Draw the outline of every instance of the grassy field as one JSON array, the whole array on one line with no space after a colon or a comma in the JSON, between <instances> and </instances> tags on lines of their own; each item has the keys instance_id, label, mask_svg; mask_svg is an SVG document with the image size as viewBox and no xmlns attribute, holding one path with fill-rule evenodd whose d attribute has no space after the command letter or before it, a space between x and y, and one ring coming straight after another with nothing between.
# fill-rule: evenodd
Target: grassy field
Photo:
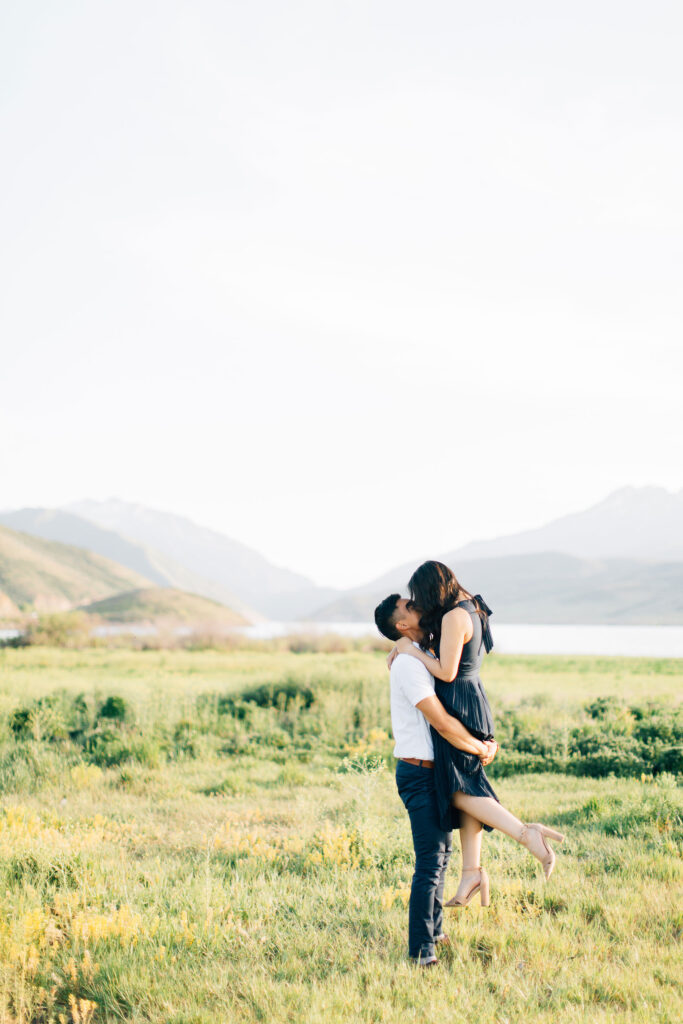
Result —
<instances>
[{"instance_id":1,"label":"grassy field","mask_svg":"<svg viewBox=\"0 0 683 1024\"><path fill-rule=\"evenodd\" d=\"M34 649L0 651L0 958L0 1020L8 1023L150 1021L174 1024L229 1022L454 1022L678 1022L683 1016L681 957L682 794L670 772L623 778L530 773L495 779L501 800L524 819L548 821L568 834L549 884L525 851L497 832L485 838L484 860L492 880L492 906L451 912L446 926L452 940L436 970L419 973L406 962L407 898L413 862L408 820L394 788L388 713L388 676L381 654L70 651ZM515 714L536 727L594 728L582 707L600 697L615 698L614 729L635 729L639 721L623 706L658 700L666 712L680 698L683 664L673 660L490 657L484 676L495 712ZM103 708L113 695L125 699L113 717L104 728ZM43 701L61 690L59 707ZM457 857L447 892L457 885Z\"/></svg>"}]
</instances>

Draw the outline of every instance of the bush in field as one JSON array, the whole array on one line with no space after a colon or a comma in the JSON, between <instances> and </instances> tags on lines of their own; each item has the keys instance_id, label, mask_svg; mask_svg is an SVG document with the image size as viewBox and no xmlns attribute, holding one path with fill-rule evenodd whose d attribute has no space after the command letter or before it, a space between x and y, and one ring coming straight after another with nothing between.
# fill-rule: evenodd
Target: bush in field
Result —
<instances>
[{"instance_id":1,"label":"bush in field","mask_svg":"<svg viewBox=\"0 0 683 1024\"><path fill-rule=\"evenodd\" d=\"M501 747L500 753L489 770L493 776L503 777L522 772L550 771L561 772L566 770L567 754L567 731L549 728L539 720L536 712L521 709L506 710L497 718L496 737Z\"/></svg>"},{"instance_id":2,"label":"bush in field","mask_svg":"<svg viewBox=\"0 0 683 1024\"><path fill-rule=\"evenodd\" d=\"M520 752L512 747L501 747L496 759L487 769L487 774L494 778L503 778L518 774L526 774L553 771L561 772L566 770L566 763L558 759L550 759L545 756L528 752Z\"/></svg>"},{"instance_id":3,"label":"bush in field","mask_svg":"<svg viewBox=\"0 0 683 1024\"><path fill-rule=\"evenodd\" d=\"M588 705L586 709L593 720L590 724L572 729L570 737L568 770L573 774L598 777L612 773L623 776L665 772L680 772L683 768L683 712L679 709L670 709L656 703L625 707L615 700L610 704L604 699Z\"/></svg>"},{"instance_id":4,"label":"bush in field","mask_svg":"<svg viewBox=\"0 0 683 1024\"><path fill-rule=\"evenodd\" d=\"M30 735L37 739L55 740L64 738L66 734L73 739L95 726L97 715L97 706L93 697L85 694L74 696L63 690L58 690L53 693L16 708L9 717L8 725L10 729L18 738ZM36 736L36 725L42 735Z\"/></svg>"},{"instance_id":5,"label":"bush in field","mask_svg":"<svg viewBox=\"0 0 683 1024\"><path fill-rule=\"evenodd\" d=\"M68 736L73 739L96 728L102 720L110 724L132 723L134 719L133 707L120 696L111 696L98 703L92 696L85 694L73 695L64 690L58 690L53 693L15 708L9 717L9 728L17 738L33 735L34 739L57 740Z\"/></svg>"},{"instance_id":6,"label":"bush in field","mask_svg":"<svg viewBox=\"0 0 683 1024\"><path fill-rule=\"evenodd\" d=\"M125 738L119 733L113 730L103 730L91 734L86 740L84 747L85 754L88 762L103 767L109 767L121 764L131 759L132 751Z\"/></svg>"},{"instance_id":7,"label":"bush in field","mask_svg":"<svg viewBox=\"0 0 683 1024\"><path fill-rule=\"evenodd\" d=\"M17 738L24 739L30 737L37 741L43 740L48 741L61 740L67 737L67 728L59 694L54 694L33 701L30 705L18 708L12 713L9 719L9 727L11 731Z\"/></svg>"},{"instance_id":8,"label":"bush in field","mask_svg":"<svg viewBox=\"0 0 683 1024\"><path fill-rule=\"evenodd\" d=\"M8 719L9 732L19 741L25 744L17 749L28 757L25 741L54 744L81 751L86 759L92 763L103 766L115 765L131 759L138 759L146 763L158 760L158 755L152 755L148 749L148 738L132 735L130 727L134 719L133 707L120 696L110 696L99 702L89 695L72 695L63 689L47 696L38 698L13 710Z\"/></svg>"},{"instance_id":9,"label":"bush in field","mask_svg":"<svg viewBox=\"0 0 683 1024\"><path fill-rule=\"evenodd\" d=\"M568 772L574 775L600 777L613 773L620 776L639 776L653 767L644 758L640 745L628 734L584 727L572 732L571 754L567 766Z\"/></svg>"},{"instance_id":10,"label":"bush in field","mask_svg":"<svg viewBox=\"0 0 683 1024\"><path fill-rule=\"evenodd\" d=\"M9 718L9 727L13 734L18 738L27 737L30 733L31 710L27 707L21 707L12 712Z\"/></svg>"},{"instance_id":11,"label":"bush in field","mask_svg":"<svg viewBox=\"0 0 683 1024\"><path fill-rule=\"evenodd\" d=\"M132 723L134 720L134 712L132 706L123 698L119 696L109 696L102 704L98 711L98 718L120 723Z\"/></svg>"},{"instance_id":12,"label":"bush in field","mask_svg":"<svg viewBox=\"0 0 683 1024\"><path fill-rule=\"evenodd\" d=\"M604 697L600 697L584 706L587 713L591 718L599 720L612 719L618 716L624 709L624 702L613 696L608 696Z\"/></svg>"},{"instance_id":13,"label":"bush in field","mask_svg":"<svg viewBox=\"0 0 683 1024\"><path fill-rule=\"evenodd\" d=\"M301 707L310 708L315 698L312 688L296 679L288 679L275 683L270 683L243 690L239 695L239 701L247 704L252 703L260 707L271 707L285 710L292 704L296 703ZM229 701L226 701L225 710L232 710Z\"/></svg>"},{"instance_id":14,"label":"bush in field","mask_svg":"<svg viewBox=\"0 0 683 1024\"><path fill-rule=\"evenodd\" d=\"M656 703L643 707L636 706L630 709L636 720L633 729L633 738L639 742L642 750L646 751L655 773L666 772L677 774L683 773L683 710L672 711Z\"/></svg>"},{"instance_id":15,"label":"bush in field","mask_svg":"<svg viewBox=\"0 0 683 1024\"><path fill-rule=\"evenodd\" d=\"M529 704L503 711L498 717L496 737L501 745L500 754L489 770L492 776L504 777L519 773L546 771L567 773L579 776L602 777L613 773L619 776L636 776L666 772L677 774L683 773L683 711L669 708L657 703L629 706L615 697L602 697L585 705L586 720L570 728L556 729L539 720Z\"/></svg>"},{"instance_id":16,"label":"bush in field","mask_svg":"<svg viewBox=\"0 0 683 1024\"><path fill-rule=\"evenodd\" d=\"M23 645L32 646L45 646L67 648L77 648L90 646L92 622L84 612L71 611L67 612L43 615L35 622L30 624L21 640Z\"/></svg>"},{"instance_id":17,"label":"bush in field","mask_svg":"<svg viewBox=\"0 0 683 1024\"><path fill-rule=\"evenodd\" d=\"M332 675L323 674L312 684L295 676L230 693L206 692L180 707L175 722L164 716L140 729L136 724L133 704L116 693L100 697L61 690L13 708L5 719L5 735L11 737L16 748L5 763L10 776L27 774L18 762L32 763L36 749L52 746L80 760L106 768L135 762L152 768L165 760L200 759L217 755L229 758L250 750L274 760L317 754L340 759L368 754L390 757L392 743L380 728L387 725L388 711L377 690L362 680L341 692ZM654 701L630 706L615 698L597 698L558 726L553 720L554 708L534 698L500 713L495 734L501 746L499 755L489 769L492 777L505 777L520 773L552 772L591 777L679 774L683 773L683 712ZM384 738L380 744L372 740L377 734Z\"/></svg>"}]
</instances>

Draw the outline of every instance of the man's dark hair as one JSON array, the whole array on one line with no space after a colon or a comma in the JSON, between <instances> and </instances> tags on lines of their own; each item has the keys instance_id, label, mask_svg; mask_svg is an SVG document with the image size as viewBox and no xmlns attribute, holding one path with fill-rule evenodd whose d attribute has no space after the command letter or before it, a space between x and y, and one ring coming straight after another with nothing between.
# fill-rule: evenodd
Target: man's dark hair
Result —
<instances>
[{"instance_id":1,"label":"man's dark hair","mask_svg":"<svg viewBox=\"0 0 683 1024\"><path fill-rule=\"evenodd\" d=\"M396 612L397 603L400 598L400 594L396 593L388 596L377 606L374 613L376 626L381 634L390 640L396 641L402 636L396 629L394 620Z\"/></svg>"}]
</instances>

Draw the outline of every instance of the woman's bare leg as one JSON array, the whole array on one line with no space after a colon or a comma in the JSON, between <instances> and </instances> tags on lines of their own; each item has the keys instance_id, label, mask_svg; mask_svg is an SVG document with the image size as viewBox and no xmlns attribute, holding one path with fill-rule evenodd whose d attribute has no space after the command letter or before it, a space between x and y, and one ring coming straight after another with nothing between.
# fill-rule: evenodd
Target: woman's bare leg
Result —
<instances>
[{"instance_id":1,"label":"woman's bare leg","mask_svg":"<svg viewBox=\"0 0 683 1024\"><path fill-rule=\"evenodd\" d=\"M521 842L525 835L526 826L494 799L489 797L476 797L457 791L452 798L453 805L462 812L480 822L491 826Z\"/></svg>"},{"instance_id":2,"label":"woman's bare leg","mask_svg":"<svg viewBox=\"0 0 683 1024\"><path fill-rule=\"evenodd\" d=\"M526 848L542 865L546 879L550 878L555 862L555 854L545 839L551 838L561 842L564 838L561 833L538 823L527 825L519 820L495 800L489 797L476 797L457 791L451 799L455 807L478 820L499 830L510 836Z\"/></svg>"},{"instance_id":3,"label":"woman's bare leg","mask_svg":"<svg viewBox=\"0 0 683 1024\"><path fill-rule=\"evenodd\" d=\"M476 891L482 890L482 879L484 879L484 895L482 905L488 905L488 878L481 868L480 860L483 831L481 821L461 809L460 814L460 838L462 853L462 869L461 876L456 894L446 906L464 906L468 904Z\"/></svg>"},{"instance_id":4,"label":"woman's bare leg","mask_svg":"<svg viewBox=\"0 0 683 1024\"><path fill-rule=\"evenodd\" d=\"M460 840L462 852L462 872L477 870L480 866L480 861L483 832L481 820L461 809L460 820Z\"/></svg>"}]
</instances>

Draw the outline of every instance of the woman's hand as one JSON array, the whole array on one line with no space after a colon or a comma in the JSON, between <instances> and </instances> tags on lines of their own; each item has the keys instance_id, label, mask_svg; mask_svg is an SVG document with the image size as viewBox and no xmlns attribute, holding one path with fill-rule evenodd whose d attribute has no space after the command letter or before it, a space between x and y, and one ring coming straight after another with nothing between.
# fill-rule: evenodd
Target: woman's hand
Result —
<instances>
[{"instance_id":1,"label":"woman's hand","mask_svg":"<svg viewBox=\"0 0 683 1024\"><path fill-rule=\"evenodd\" d=\"M387 666L390 669L393 662L397 655L401 653L411 653L414 649L412 641L407 637L401 637L394 646L387 657Z\"/></svg>"},{"instance_id":2,"label":"woman's hand","mask_svg":"<svg viewBox=\"0 0 683 1024\"><path fill-rule=\"evenodd\" d=\"M486 754L481 756L480 760L483 766L486 766L492 762L496 756L499 750L499 744L494 740L487 740L489 741L484 741L487 748Z\"/></svg>"}]
</instances>

